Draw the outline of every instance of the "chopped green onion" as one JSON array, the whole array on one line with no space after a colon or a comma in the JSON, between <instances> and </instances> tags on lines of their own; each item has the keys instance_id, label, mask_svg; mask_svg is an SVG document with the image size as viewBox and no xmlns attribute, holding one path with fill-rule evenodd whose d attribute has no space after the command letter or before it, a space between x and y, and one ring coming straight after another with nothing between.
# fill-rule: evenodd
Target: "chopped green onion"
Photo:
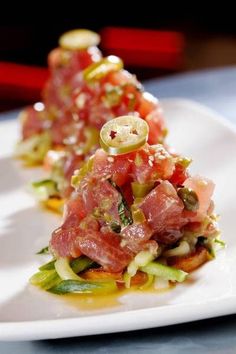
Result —
<instances>
[{"instance_id":1,"label":"chopped green onion","mask_svg":"<svg viewBox=\"0 0 236 354\"><path fill-rule=\"evenodd\" d=\"M225 242L221 240L216 238L215 240L214 238L214 242L219 244L220 246L225 247L226 245L226 243Z\"/></svg>"},{"instance_id":2,"label":"chopped green onion","mask_svg":"<svg viewBox=\"0 0 236 354\"><path fill-rule=\"evenodd\" d=\"M104 101L106 105L106 106L110 107L117 106L120 102L123 92L122 88L119 86L115 86L108 84L107 83L105 88L106 92L104 97Z\"/></svg>"},{"instance_id":3,"label":"chopped green onion","mask_svg":"<svg viewBox=\"0 0 236 354\"><path fill-rule=\"evenodd\" d=\"M185 168L188 168L192 161L192 159L191 158L183 157L178 157L176 163L180 165Z\"/></svg>"},{"instance_id":4,"label":"chopped green onion","mask_svg":"<svg viewBox=\"0 0 236 354\"><path fill-rule=\"evenodd\" d=\"M43 248L36 253L38 255L45 254L49 254L49 247L47 246Z\"/></svg>"},{"instance_id":5,"label":"chopped green onion","mask_svg":"<svg viewBox=\"0 0 236 354\"><path fill-rule=\"evenodd\" d=\"M55 262L56 260L55 259L39 267L39 269L40 271L49 270L55 269Z\"/></svg>"},{"instance_id":6,"label":"chopped green onion","mask_svg":"<svg viewBox=\"0 0 236 354\"><path fill-rule=\"evenodd\" d=\"M58 194L58 191L57 184L54 180L50 179L46 179L38 181L32 183L32 188L34 193L39 201L44 201L49 199L50 197L59 195Z\"/></svg>"},{"instance_id":7,"label":"chopped green onion","mask_svg":"<svg viewBox=\"0 0 236 354\"><path fill-rule=\"evenodd\" d=\"M43 132L45 133L35 135L25 140L20 141L16 146L15 153L16 157L22 158L24 160L27 165L33 165L42 162L46 154L50 148L51 146L51 138L49 133L47 132Z\"/></svg>"},{"instance_id":8,"label":"chopped green onion","mask_svg":"<svg viewBox=\"0 0 236 354\"><path fill-rule=\"evenodd\" d=\"M71 293L75 293L100 294L104 294L112 292L113 292L118 289L117 288L116 282L114 280L104 281L88 281L82 280L84 281L76 280L71 280L67 279L69 280L64 280L55 286L54 286L47 290L55 294L61 295Z\"/></svg>"},{"instance_id":9,"label":"chopped green onion","mask_svg":"<svg viewBox=\"0 0 236 354\"><path fill-rule=\"evenodd\" d=\"M133 194L135 198L142 198L144 197L150 192L154 185L153 183L143 183L143 184L136 182L132 182L131 185Z\"/></svg>"},{"instance_id":10,"label":"chopped green onion","mask_svg":"<svg viewBox=\"0 0 236 354\"><path fill-rule=\"evenodd\" d=\"M81 181L86 175L87 173L91 171L93 167L94 157L95 156L91 156L83 165L80 169L75 171L74 174L71 179L71 183L72 187L77 188L79 185Z\"/></svg>"},{"instance_id":11,"label":"chopped green onion","mask_svg":"<svg viewBox=\"0 0 236 354\"><path fill-rule=\"evenodd\" d=\"M85 144L82 146L82 150L83 154L87 154L92 150L90 149L94 148L94 147L99 145L99 139L100 135L99 130L94 127L85 127L84 129L84 133L86 140Z\"/></svg>"},{"instance_id":12,"label":"chopped green onion","mask_svg":"<svg viewBox=\"0 0 236 354\"><path fill-rule=\"evenodd\" d=\"M219 239L220 235L219 235L215 238L207 241L206 246L210 254L214 259L217 251L225 247L226 245L227 244L223 241Z\"/></svg>"},{"instance_id":13,"label":"chopped green onion","mask_svg":"<svg viewBox=\"0 0 236 354\"><path fill-rule=\"evenodd\" d=\"M155 262L151 262L145 266L140 268L140 270L146 273L160 277L172 281L183 282L186 278L188 273L184 272L184 271Z\"/></svg>"},{"instance_id":14,"label":"chopped green onion","mask_svg":"<svg viewBox=\"0 0 236 354\"><path fill-rule=\"evenodd\" d=\"M132 218L135 223L142 223L146 221L145 215L144 214L141 209L137 208L134 204L131 207L132 214Z\"/></svg>"}]
</instances>

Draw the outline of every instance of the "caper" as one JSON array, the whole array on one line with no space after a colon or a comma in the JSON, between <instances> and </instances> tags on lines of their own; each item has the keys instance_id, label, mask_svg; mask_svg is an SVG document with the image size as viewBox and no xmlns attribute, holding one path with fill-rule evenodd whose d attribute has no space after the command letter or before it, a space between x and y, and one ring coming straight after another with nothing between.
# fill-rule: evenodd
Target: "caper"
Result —
<instances>
[{"instance_id":1,"label":"caper","mask_svg":"<svg viewBox=\"0 0 236 354\"><path fill-rule=\"evenodd\" d=\"M116 233L120 233L121 231L121 225L116 222L112 222L110 225L111 230Z\"/></svg>"},{"instance_id":2,"label":"caper","mask_svg":"<svg viewBox=\"0 0 236 354\"><path fill-rule=\"evenodd\" d=\"M180 188L177 193L181 200L183 201L185 209L191 211L196 211L199 207L199 201L196 192L189 188L185 187L181 188Z\"/></svg>"}]
</instances>

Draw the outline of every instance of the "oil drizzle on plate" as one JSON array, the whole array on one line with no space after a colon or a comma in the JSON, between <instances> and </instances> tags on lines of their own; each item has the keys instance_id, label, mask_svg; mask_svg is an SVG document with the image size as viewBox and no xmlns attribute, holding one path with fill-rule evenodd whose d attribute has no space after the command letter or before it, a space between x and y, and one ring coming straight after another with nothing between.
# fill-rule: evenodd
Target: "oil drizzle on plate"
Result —
<instances>
[{"instance_id":1,"label":"oil drizzle on plate","mask_svg":"<svg viewBox=\"0 0 236 354\"><path fill-rule=\"evenodd\" d=\"M137 295L150 294L159 295L167 292L172 289L176 285L171 285L167 288L158 290L153 287L143 290L138 290L137 288L133 287L129 289L123 289L110 294L100 295L92 295L86 294L88 295L74 294L67 295L61 296L66 303L83 311L89 311L109 309L116 308L122 305L121 298L125 295L133 294L137 293Z\"/></svg>"}]
</instances>

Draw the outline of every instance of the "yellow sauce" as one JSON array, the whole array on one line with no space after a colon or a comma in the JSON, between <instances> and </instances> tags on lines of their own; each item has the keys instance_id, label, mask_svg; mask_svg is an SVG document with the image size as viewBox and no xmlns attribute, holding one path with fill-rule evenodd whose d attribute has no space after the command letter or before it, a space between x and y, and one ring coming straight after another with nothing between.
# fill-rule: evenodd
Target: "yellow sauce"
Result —
<instances>
[{"instance_id":1,"label":"yellow sauce","mask_svg":"<svg viewBox=\"0 0 236 354\"><path fill-rule=\"evenodd\" d=\"M53 201L52 198L48 200L49 201L41 202L40 204L41 208L45 211L50 212L57 215L62 216L63 211L63 207L65 203L65 200L63 199L59 199L53 198L54 199Z\"/></svg>"},{"instance_id":2,"label":"yellow sauce","mask_svg":"<svg viewBox=\"0 0 236 354\"><path fill-rule=\"evenodd\" d=\"M151 294L156 295L167 292L176 286L172 283L168 288L156 290L153 286L148 289L142 290L136 289L138 288L133 287L129 289L122 289L110 294L100 295L91 295L73 294L61 296L64 301L68 304L79 309L79 310L88 311L111 309L119 307L123 304L120 300L124 295L133 294Z\"/></svg>"}]
</instances>

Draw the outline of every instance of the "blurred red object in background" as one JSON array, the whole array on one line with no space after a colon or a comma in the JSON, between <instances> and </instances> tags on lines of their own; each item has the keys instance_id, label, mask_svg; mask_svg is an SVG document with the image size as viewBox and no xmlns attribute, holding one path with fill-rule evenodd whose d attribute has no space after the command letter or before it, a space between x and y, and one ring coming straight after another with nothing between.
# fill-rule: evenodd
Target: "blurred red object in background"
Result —
<instances>
[{"instance_id":1,"label":"blurred red object in background","mask_svg":"<svg viewBox=\"0 0 236 354\"><path fill-rule=\"evenodd\" d=\"M179 32L171 31L165 31L141 29L129 28L108 27L101 30L101 36L102 40L101 44L102 48L106 53L120 56L124 61L125 65L130 65L134 67L144 67L165 69L176 70L182 67L184 60L184 54L185 42L184 35Z\"/></svg>"},{"instance_id":2,"label":"blurred red object in background","mask_svg":"<svg viewBox=\"0 0 236 354\"><path fill-rule=\"evenodd\" d=\"M15 63L0 62L0 100L12 101L16 100L26 102L36 101L40 99L40 95L42 88L45 83L47 79L49 74L47 69L45 68L23 65L13 64Z\"/></svg>"},{"instance_id":3,"label":"blurred red object in background","mask_svg":"<svg viewBox=\"0 0 236 354\"><path fill-rule=\"evenodd\" d=\"M128 28L124 28L106 27L101 32L102 41L101 46L103 51L107 54L114 54L119 56L124 60L125 66L159 69L178 70L183 66L185 42L184 37L181 33L172 31L164 31ZM34 102L41 99L41 91L49 75L48 69L34 66L21 65L7 62L0 62L0 110L6 109L22 104Z\"/></svg>"}]
</instances>

